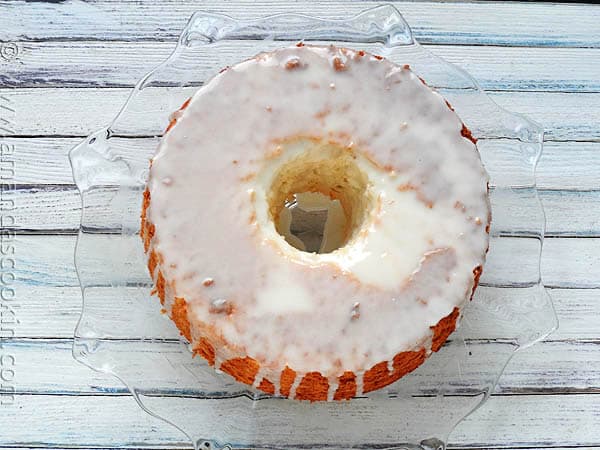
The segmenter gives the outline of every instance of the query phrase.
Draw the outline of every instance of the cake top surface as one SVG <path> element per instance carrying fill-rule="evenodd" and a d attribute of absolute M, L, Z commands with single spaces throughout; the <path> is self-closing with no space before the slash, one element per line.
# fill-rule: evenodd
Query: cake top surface
<path fill-rule="evenodd" d="M 186 299 L 191 323 L 222 336 L 223 341 L 256 359 L 264 368 L 276 370 L 289 366 L 300 372 L 316 370 L 327 376 L 365 369 L 402 351 L 431 347 L 431 327 L 469 299 L 473 285 L 473 269 L 483 264 L 488 243 L 489 206 L 486 174 L 474 143 L 463 135 L 463 124 L 441 96 L 425 85 L 411 70 L 367 53 L 345 49 L 304 45 L 264 53 L 221 72 L 202 87 L 178 115 L 176 124 L 163 138 L 151 168 L 148 187 L 152 198 L 147 217 L 156 227 L 152 246 L 162 256 L 161 268 L 176 296 Z M 344 212 L 343 246 L 328 253 L 308 253 L 292 247 L 277 228 L 285 220 L 283 206 L 294 193 L 320 192 L 338 200 Z M 227 360 L 229 350 L 225 346 L 216 359 Z"/>

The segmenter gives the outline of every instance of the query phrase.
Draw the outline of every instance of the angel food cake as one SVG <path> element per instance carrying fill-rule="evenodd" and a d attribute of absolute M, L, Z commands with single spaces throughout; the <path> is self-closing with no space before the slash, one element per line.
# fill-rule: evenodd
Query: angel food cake
<path fill-rule="evenodd" d="M 420 366 L 432 352 L 438 351 L 456 326 L 462 307 L 469 301 L 477 285 L 487 251 L 490 214 L 486 174 L 472 136 L 448 103 L 408 68 L 362 51 L 301 44 L 259 55 L 224 70 L 207 83 L 176 113 L 151 163 L 149 181 L 144 195 L 141 232 L 150 271 L 161 303 L 195 351 L 216 368 L 267 393 L 311 401 L 348 399 L 386 386 Z M 308 203 L 317 196 L 331 201 L 320 252 L 307 251 L 290 232 L 290 203 L 299 200 Z"/>

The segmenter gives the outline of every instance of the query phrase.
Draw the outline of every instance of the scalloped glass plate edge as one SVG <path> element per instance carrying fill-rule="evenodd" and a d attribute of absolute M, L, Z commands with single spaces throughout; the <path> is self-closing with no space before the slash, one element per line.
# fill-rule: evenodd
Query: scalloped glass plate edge
<path fill-rule="evenodd" d="M 488 398 L 513 354 L 547 337 L 557 326 L 556 314 L 540 277 L 540 267 L 545 218 L 535 185 L 535 172 L 542 150 L 542 128 L 525 117 L 508 112 L 494 103 L 467 73 L 424 50 L 413 38 L 409 27 L 395 7 L 388 5 L 372 8 L 347 20 L 331 20 L 295 14 L 280 14 L 251 21 L 237 21 L 229 16 L 198 12 L 192 16 L 170 58 L 142 78 L 111 125 L 92 134 L 68 154 L 76 183 L 82 197 L 82 219 L 75 252 L 75 264 L 83 295 L 83 311 L 76 329 L 73 350 L 75 359 L 93 369 L 116 376 L 130 390 L 144 411 L 173 425 L 188 436 L 197 448 L 256 447 L 280 448 L 315 447 L 442 448 L 454 427 Z M 199 429 L 216 429 L 222 424 L 213 422 L 209 414 L 195 421 L 181 419 L 206 409 L 207 397 L 193 388 L 198 376 L 189 373 L 207 368 L 189 368 L 181 359 L 186 351 L 167 330 L 167 338 L 142 336 L 133 343 L 105 331 L 116 327 L 112 318 L 96 308 L 108 299 L 121 296 L 133 311 L 145 307 L 138 297 L 147 299 L 149 287 L 135 273 L 140 262 L 135 249 L 123 249 L 121 239 L 136 237 L 135 203 L 145 182 L 147 169 L 118 139 L 158 136 L 175 104 L 161 104 L 154 121 L 134 129 L 145 104 L 142 91 L 149 88 L 168 90 L 174 96 L 198 85 L 198 72 L 209 76 L 225 64 L 220 61 L 207 68 L 199 65 L 182 77 L 181 63 L 190 55 L 200 55 L 206 48 L 253 43 L 245 51 L 250 54 L 297 40 L 342 42 L 373 50 L 393 60 L 406 62 L 447 98 L 480 141 L 478 147 L 491 177 L 494 220 L 491 248 L 500 248 L 510 239 L 532 239 L 526 263 L 532 272 L 528 278 L 513 280 L 514 273 L 500 265 L 489 277 L 483 279 L 475 301 L 468 307 L 460 327 L 443 350 L 420 369 L 390 386 L 369 396 L 341 404 L 305 404 L 261 395 L 222 378 L 202 380 L 207 385 L 226 383 L 220 397 L 211 390 L 214 412 L 221 414 L 271 414 L 294 419 L 300 432 L 315 433 L 321 440 L 299 439 L 297 433 L 280 432 L 254 417 L 234 426 L 229 423 L 214 437 Z M 161 356 L 186 375 L 175 374 L 179 386 L 168 385 L 167 375 L 148 384 L 138 378 L 149 363 L 140 359 L 140 374 L 129 367 L 137 356 L 148 353 L 146 346 L 159 349 Z M 431 420 L 423 428 L 393 432 L 383 440 L 376 439 L 395 427 L 406 407 L 422 409 L 422 418 Z M 360 431 L 370 439 L 344 441 L 344 436 L 331 436 L 327 427 L 361 426 L 360 418 L 370 413 L 379 418 Z M 518 318 L 519 324 L 510 338 L 481 334 L 486 324 L 474 323 L 483 318 L 505 321 L 506 328 Z M 513 196 L 518 197 L 537 221 L 528 224 L 505 221 Z M 480 361 L 472 364 L 466 355 L 476 354 L 482 348 L 491 355 L 479 356 L 494 367 L 483 379 L 475 379 Z M 517 290 L 524 298 L 503 309 L 497 298 L 499 289 Z M 457 382 L 437 379 L 431 368 L 462 373 Z M 505 156 L 518 161 L 520 169 L 507 174 L 502 171 Z M 98 202 L 116 214 L 115 220 L 95 216 Z M 122 256 L 123 266 L 107 273 L 105 265 Z M 492 122 L 480 119 L 481 109 L 494 112 Z M 275 442 L 263 439 L 265 433 L 276 433 Z M 102 236 L 113 236 L 114 249 Z M 306 420 L 311 414 L 320 420 Z M 244 59 L 240 53 L 232 61 Z M 386 422 L 384 416 L 398 419 Z M 327 425 L 319 431 L 320 422 Z M 440 417 L 447 423 L 442 427 Z"/>

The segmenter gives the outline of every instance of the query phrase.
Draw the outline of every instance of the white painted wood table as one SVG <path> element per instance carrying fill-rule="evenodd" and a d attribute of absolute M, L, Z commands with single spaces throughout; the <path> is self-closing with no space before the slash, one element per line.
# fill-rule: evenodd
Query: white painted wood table
<path fill-rule="evenodd" d="M 2 151 L 2 231 L 10 246 L 2 245 L 2 293 L 11 299 L 2 301 L 0 358 L 2 403 L 0 407 L 0 448 L 190 447 L 181 433 L 142 412 L 127 391 L 114 379 L 93 372 L 71 359 L 71 341 L 82 303 L 72 259 L 81 203 L 67 161 L 67 151 L 86 134 L 107 123 L 118 111 L 136 80 L 168 55 L 188 17 L 197 9 L 225 12 L 244 19 L 278 11 L 307 11 L 343 17 L 377 4 L 368 0 L 314 2 L 289 0 L 272 5 L 264 1 L 113 1 L 108 0 L 33 2 L 2 0 L 0 4 L 0 147 Z M 515 356 L 490 401 L 458 427 L 451 437 L 450 446 L 470 448 L 600 448 L 600 6 L 539 3 L 396 2 L 419 40 L 435 53 L 467 69 L 502 107 L 526 114 L 544 126 L 546 143 L 537 178 L 548 221 L 542 264 L 543 277 L 554 299 L 561 329 L 540 344 Z"/>

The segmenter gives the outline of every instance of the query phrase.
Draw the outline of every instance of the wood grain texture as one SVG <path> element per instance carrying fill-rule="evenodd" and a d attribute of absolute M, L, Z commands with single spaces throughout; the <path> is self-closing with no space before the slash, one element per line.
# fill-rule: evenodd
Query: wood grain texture
<path fill-rule="evenodd" d="M 39 186 L 48 185 L 70 187 L 74 186 L 73 176 L 68 158 L 69 151 L 81 142 L 82 138 L 0 138 L 0 143 L 15 148 L 14 154 L 11 158 L 15 163 L 13 182 L 20 185 Z M 111 143 L 117 151 L 130 161 L 138 163 L 145 163 L 153 154 L 159 142 L 159 138 L 141 138 L 136 140 L 135 148 L 128 144 L 128 139 L 115 138 Z M 600 143 L 598 149 L 598 156 L 600 159 Z M 584 153 L 587 149 L 581 148 Z"/>
<path fill-rule="evenodd" d="M 19 302 L 18 317 L 20 321 L 13 337 L 21 339 L 70 339 L 80 316 L 82 304 L 80 287 L 72 286 L 57 287 L 44 285 L 34 286 L 20 282 L 16 287 L 17 297 L 24 300 Z M 600 316 L 600 289 L 562 289 L 549 289 L 561 326 L 545 340 L 549 342 L 562 341 L 575 341 L 593 342 L 598 340 L 598 316 Z M 124 300 L 114 295 L 114 291 L 109 288 L 98 294 L 101 298 L 107 312 L 118 310 Z M 140 332 L 135 322 L 129 325 L 130 337 L 139 336 Z M 173 328 L 158 337 L 164 338 L 177 338 L 179 334 Z"/>
<path fill-rule="evenodd" d="M 11 433 L 3 439 L 5 446 L 31 446 L 43 442 L 47 447 L 64 446 L 66 442 L 76 442 L 85 447 L 147 447 L 151 446 L 188 448 L 187 440 L 180 432 L 143 412 L 129 396 L 94 396 L 24 395 L 17 397 L 13 406 L 6 408 L 7 413 L 3 417 L 3 429 L 10 429 Z M 505 447 L 509 441 L 511 447 L 583 447 L 596 445 L 594 434 L 586 431 L 600 428 L 600 405 L 597 395 L 590 394 L 574 395 L 555 395 L 543 396 L 533 395 L 492 397 L 484 406 L 462 423 L 450 437 L 450 445 L 460 447 Z M 221 407 L 224 414 L 236 414 L 244 400 L 232 399 L 225 402 Z M 402 425 L 393 422 L 397 419 L 393 413 L 381 418 L 382 429 L 393 430 Z M 422 409 L 434 413 L 437 403 L 424 398 Z M 285 442 L 285 435 L 273 434 L 268 438 Z M 206 417 L 206 425 L 209 430 L 216 417 Z M 240 429 L 231 431 L 238 433 L 245 426 L 240 423 Z M 275 429 L 285 433 L 285 427 Z M 172 409 L 171 414 L 182 413 Z M 264 419 L 270 419 L 277 423 L 277 417 Z"/>
<path fill-rule="evenodd" d="M 331 0 L 274 3 L 267 0 L 239 0 L 234 3 L 217 0 L 197 0 L 182 2 L 171 0 L 162 2 L 131 0 L 119 2 L 118 6 L 109 0 L 73 1 L 64 4 L 49 2 L 25 2 L 21 0 L 11 0 L 3 3 L 6 16 L 11 18 L 0 31 L 0 40 L 172 40 L 176 40 L 191 14 L 198 10 L 226 13 L 240 19 L 250 19 L 280 12 L 299 12 L 343 18 L 382 3 L 377 1 L 355 0 L 351 1 Z M 433 2 L 421 1 L 404 2 L 392 1 L 410 24 L 417 39 L 427 43 L 471 44 L 482 45 L 600 47 L 600 36 L 597 31 L 600 14 L 598 9 L 583 5 L 567 5 L 524 3 Z M 40 17 L 53 17 L 51 21 L 39 20 Z"/>
<path fill-rule="evenodd" d="M 600 185 L 600 178 L 597 172 L 600 167 L 600 143 L 596 142 L 546 142 L 543 149 L 543 153 L 537 168 L 536 178 L 539 189 L 588 190 L 598 189 Z"/>
<path fill-rule="evenodd" d="M 572 450 L 576 449 L 587 450 L 596 450 L 600 449 L 600 445 L 583 445 L 581 446 L 562 447 L 560 446 L 550 446 L 540 447 L 542 446 L 526 447 L 529 450 L 545 450 L 549 449 L 556 450 Z M 20 447 L 4 446 L 3 445 L 2 450 L 38 450 L 42 447 L 26 446 Z M 71 450 L 75 449 L 79 450 L 88 449 L 91 447 L 79 446 L 75 446 L 70 447 L 58 446 L 52 446 L 52 450 Z M 465 447 L 452 445 L 450 448 L 453 450 L 472 450 L 479 447 Z M 154 450 L 158 447 L 145 447 L 140 445 L 135 447 L 136 450 Z M 180 450 L 191 448 L 192 447 L 178 446 L 170 447 L 162 446 L 158 448 L 168 448 Z M 517 447 L 503 446 L 502 450 L 522 450 L 524 447 Z M 121 448 L 131 448 L 129 447 L 116 447 L 104 446 L 101 450 L 117 450 Z M 255 450 L 253 449 L 249 449 L 239 448 L 235 450 Z"/>
<path fill-rule="evenodd" d="M 588 5 L 562 5 L 546 3 L 395 2 L 411 24 L 417 38 L 441 56 L 462 65 L 480 80 L 499 104 L 544 124 L 547 140 L 538 173 L 542 199 L 548 214 L 548 232 L 558 238 L 546 239 L 541 272 L 550 289 L 562 328 L 545 342 L 516 355 L 506 370 L 495 396 L 452 435 L 450 445 L 465 448 L 600 448 L 598 321 L 600 314 L 600 228 L 598 210 L 600 154 L 599 8 Z M 110 122 L 125 101 L 134 82 L 167 55 L 189 15 L 199 7 L 247 18 L 283 10 L 307 11 L 342 17 L 378 3 L 374 1 L 290 1 L 275 5 L 265 0 L 158 2 L 149 0 L 40 2 L 9 0 L 0 3 L 0 44 L 17 41 L 18 57 L 10 62 L 0 59 L 0 97 L 14 112 L 0 110 L 0 135 L 0 144 L 15 145 L 16 181 L 22 188 L 15 197 L 19 231 L 73 233 L 81 210 L 66 157 L 68 149 L 82 137 Z M 18 316 L 20 323 L 9 349 L 18 356 L 17 381 L 21 392 L 13 409 L 0 409 L 0 447 L 69 447 L 190 448 L 184 436 L 142 412 L 114 378 L 88 371 L 70 358 L 70 339 L 80 311 L 80 294 L 72 262 L 74 236 L 23 236 L 16 238 Z M 507 239 L 499 259 L 516 258 L 507 278 L 527 280 L 537 271 L 533 261 L 518 261 L 519 249 L 532 240 Z M 140 124 L 137 134 L 150 135 L 165 124 Z M 119 299 L 107 292 L 106 308 L 119 309 Z M 97 207 L 93 214 L 110 223 L 110 211 Z M 156 138 L 143 139 L 144 152 L 152 152 Z M 234 402 L 223 405 L 225 411 L 237 411 Z M 143 161 L 147 154 L 131 154 L 132 160 Z M 168 95 L 160 87 L 155 95 Z M 157 107 L 149 100 L 147 108 Z"/>
<path fill-rule="evenodd" d="M 595 450 L 600 449 L 600 445 L 586 445 L 565 447 L 553 445 L 548 445 L 543 447 L 539 446 L 528 447 L 516 447 L 506 446 L 500 447 L 504 450 L 522 450 L 525 448 L 528 450 L 545 450 L 549 449 L 556 450 L 572 450 L 576 449 L 587 450 Z M 134 448 L 137 450 L 156 450 L 157 448 L 179 450 L 190 449 L 193 447 L 177 446 L 152 446 L 154 447 L 138 445 Z M 50 448 L 48 447 L 32 446 L 19 447 L 9 446 L 1 446 L 2 450 L 38 450 L 41 448 Z M 75 449 L 79 450 L 88 449 L 92 447 L 80 446 L 75 445 L 70 447 L 60 446 L 51 446 L 52 450 L 71 450 Z M 446 448 L 454 450 L 472 450 L 480 447 L 468 447 L 452 445 Z M 101 450 L 117 450 L 123 448 L 131 449 L 132 447 L 123 446 L 125 447 L 103 446 Z M 254 450 L 256 449 L 242 448 L 240 447 L 235 450 Z"/>
<path fill-rule="evenodd" d="M 21 42 L 18 56 L 0 72 L 0 83 L 6 86 L 23 88 L 39 86 L 48 87 L 132 87 L 140 78 L 167 58 L 176 46 L 171 42 L 68 42 Z M 600 91 L 600 81 L 597 76 L 600 71 L 600 49 L 586 48 L 517 48 L 498 46 L 465 46 L 427 45 L 427 49 L 466 70 L 487 90 L 504 90 L 596 92 Z M 241 58 L 253 50 L 243 51 L 244 48 L 253 48 L 253 42 L 246 41 L 241 43 L 219 42 L 219 51 L 214 61 L 207 55 L 208 67 L 223 67 Z M 206 81 L 204 75 L 211 76 L 208 72 L 200 75 L 199 81 Z"/>
<path fill-rule="evenodd" d="M 66 90 L 58 88 L 46 88 L 4 89 L 0 88 L 0 95 L 9 100 L 16 112 L 12 116 L 9 132 L 0 128 L 0 137 L 41 136 L 69 137 L 74 136 L 86 136 L 111 122 L 124 104 L 132 90 L 125 88 L 74 88 Z M 543 125 L 546 131 L 545 137 L 546 141 L 600 141 L 600 128 L 595 124 L 600 123 L 600 93 L 514 92 L 490 92 L 491 97 L 500 105 L 512 111 L 521 113 Z M 164 128 L 165 124 L 152 122 L 149 118 L 148 123 L 139 124 L 135 132 L 139 135 L 154 135 L 154 130 Z M 185 100 L 187 92 L 172 100 L 174 110 Z M 168 95 L 165 88 L 157 88 L 152 97 Z M 158 106 L 149 98 L 144 107 L 150 110 Z"/>
<path fill-rule="evenodd" d="M 73 265 L 73 255 L 76 239 L 74 235 L 17 235 L 13 243 L 18 259 L 14 272 L 17 279 L 23 284 L 35 286 L 75 286 L 79 284 Z M 82 247 L 88 250 L 82 252 L 82 266 L 86 269 L 81 274 L 99 286 L 107 286 L 113 283 L 149 283 L 140 241 L 136 235 L 125 239 L 119 236 L 100 234 L 88 235 Z M 487 259 L 487 270 L 481 278 L 480 283 L 495 286 L 511 285 L 524 286 L 535 284 L 539 275 L 536 254 L 539 249 L 539 242 L 535 239 L 511 238 L 500 238 L 492 246 Z M 578 248 L 574 255 L 562 255 L 568 251 L 562 246 L 558 246 L 558 255 L 553 244 L 558 240 L 549 239 L 544 249 L 544 258 L 548 259 L 547 266 L 546 284 L 556 287 L 593 287 L 600 286 L 600 272 L 593 264 L 595 259 L 600 258 L 598 253 L 589 264 L 581 263 L 575 265 L 572 270 L 585 270 L 580 273 L 576 283 L 571 281 L 569 267 L 559 270 L 555 268 L 555 258 L 560 258 L 562 263 L 578 257 L 574 264 L 600 248 L 600 239 L 585 239 L 590 247 L 586 249 Z M 512 264 L 505 264 L 510 260 Z"/>
<path fill-rule="evenodd" d="M 14 244 L 18 262 L 15 273 L 20 283 L 32 286 L 79 286 L 73 265 L 73 255 L 76 237 L 71 235 L 17 235 Z M 600 238 L 589 238 L 583 239 L 567 238 L 565 239 L 545 239 L 542 257 L 542 276 L 547 286 L 558 288 L 600 288 Z M 489 253 L 489 272 L 493 272 L 491 268 L 497 258 L 499 266 L 495 271 L 498 278 L 532 281 L 537 269 L 537 261 L 529 257 L 529 253 L 522 255 L 523 246 L 527 244 L 537 245 L 535 239 L 509 238 L 501 238 L 502 244 L 498 246 L 495 255 Z M 107 251 L 106 257 L 91 253 L 86 265 L 96 267 L 99 283 L 103 276 L 101 272 L 103 265 L 115 265 L 118 261 L 110 262 L 109 249 L 126 253 L 130 250 L 123 247 L 123 242 L 107 235 L 97 235 L 92 238 L 94 245 L 103 246 Z M 147 276 L 143 267 L 129 275 L 134 279 L 146 280 Z M 510 266 L 500 263 L 504 257 L 509 259 L 512 253 L 514 265 Z M 136 246 L 139 244 L 135 238 L 130 244 Z M 485 271 L 482 282 L 487 279 Z"/>
<path fill-rule="evenodd" d="M 495 395 L 524 395 L 560 392 L 562 394 L 600 394 L 600 358 L 597 354 L 599 342 L 548 341 L 516 354 L 511 361 L 503 374 L 495 391 Z M 14 357 L 18 362 L 18 384 L 15 391 L 20 394 L 81 395 L 103 395 L 120 394 L 127 395 L 129 391 L 118 379 L 110 375 L 92 371 L 72 358 L 72 340 L 19 339 L 4 344 L 3 350 Z M 487 355 L 481 360 L 489 362 L 489 366 L 485 364 L 475 372 L 466 369 L 461 376 L 467 386 L 470 381 L 493 375 L 494 342 L 476 345 Z M 171 382 L 162 379 L 151 383 L 173 392 L 181 392 L 181 387 L 175 379 Z M 156 354 L 162 351 L 166 353 L 175 351 L 180 344 L 176 343 L 154 344 Z M 129 370 L 143 370 L 147 365 L 132 358 Z M 241 392 L 247 388 L 242 385 L 237 385 L 232 388 Z M 148 374 L 146 382 L 153 380 L 152 374 Z M 46 369 L 52 367 L 52 372 Z"/>
<path fill-rule="evenodd" d="M 600 166 L 600 142 L 550 142 L 545 142 L 542 156 L 537 168 L 537 187 L 542 190 L 562 190 L 585 191 L 600 189 L 600 181 L 597 170 Z M 81 138 L 0 138 L 0 144 L 12 146 L 16 149 L 13 158 L 16 169 L 12 180 L 19 185 L 55 185 L 73 186 L 73 178 L 68 159 L 68 151 L 81 142 Z M 159 142 L 159 138 L 139 138 L 133 151 L 127 139 L 115 138 L 112 142 L 115 149 L 130 161 L 140 163 L 152 156 Z"/>
<path fill-rule="evenodd" d="M 565 238 L 567 239 L 547 239 L 544 244 L 541 264 L 543 281 L 547 287 L 595 288 L 599 286 L 598 281 L 600 277 L 600 239 L 593 238 L 589 239 Z"/>
<path fill-rule="evenodd" d="M 79 229 L 81 218 L 81 198 L 78 190 L 72 185 L 36 185 L 23 187 L 17 190 L 4 192 L 3 196 L 6 202 L 14 202 L 11 213 L 15 220 L 14 226 L 9 227 L 21 233 L 61 233 L 75 234 Z M 600 237 L 600 218 L 595 207 L 600 203 L 600 185 L 596 185 L 595 190 L 587 191 L 557 190 L 545 190 L 540 192 L 539 196 L 544 207 L 547 221 L 546 237 Z M 492 193 L 492 206 L 501 205 L 502 211 L 510 211 L 510 218 L 503 223 L 499 221 L 495 224 L 493 230 L 504 234 L 509 232 L 530 235 L 539 231 L 539 219 L 532 211 L 536 206 L 534 198 L 530 192 L 509 191 L 505 193 Z M 111 188 L 87 197 L 86 212 L 94 216 L 95 224 L 108 229 L 118 227 L 122 220 L 122 212 L 115 209 L 111 202 L 116 194 Z M 131 204 L 131 214 L 138 215 L 141 202 Z M 518 230 L 515 225 L 518 220 Z"/>

